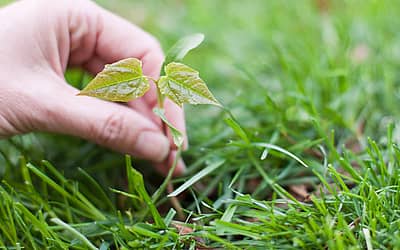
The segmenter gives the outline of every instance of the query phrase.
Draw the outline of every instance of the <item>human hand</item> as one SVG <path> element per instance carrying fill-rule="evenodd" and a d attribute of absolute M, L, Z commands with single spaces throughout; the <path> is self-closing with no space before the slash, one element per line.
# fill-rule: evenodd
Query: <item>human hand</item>
<path fill-rule="evenodd" d="M 46 131 L 79 136 L 123 153 L 127 153 L 154 162 L 157 170 L 165 174 L 176 155 L 176 149 L 170 136 L 164 136 L 161 121 L 153 114 L 152 109 L 157 103 L 155 86 L 143 97 L 129 103 L 125 106 L 100 100 L 91 97 L 75 96 L 79 91 L 66 83 L 64 77 L 64 72 L 68 65 L 82 67 L 95 75 L 102 70 L 105 64 L 114 62 L 127 57 L 135 57 L 142 60 L 144 74 L 157 79 L 163 59 L 163 54 L 157 41 L 144 31 L 87 0 L 70 1 L 66 0 L 53 1 L 49 0 L 22 0 L 0 10 L 0 38 L 2 42 L 0 49 L 0 137 L 7 137 L 32 131 Z M 183 109 L 166 99 L 165 108 L 166 116 L 179 130 L 185 132 Z M 174 174 L 181 174 L 185 169 L 184 162 L 180 160 Z"/>

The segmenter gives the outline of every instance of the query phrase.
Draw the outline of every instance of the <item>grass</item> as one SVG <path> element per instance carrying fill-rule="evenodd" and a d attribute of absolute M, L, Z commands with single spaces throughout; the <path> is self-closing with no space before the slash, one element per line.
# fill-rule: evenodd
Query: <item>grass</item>
<path fill-rule="evenodd" d="M 155 34 L 166 49 L 184 34 L 205 32 L 207 42 L 188 56 L 185 62 L 198 69 L 216 96 L 232 114 L 210 107 L 186 107 L 190 147 L 183 156 L 188 165 L 187 175 L 172 180 L 185 217 L 178 220 L 179 211 L 171 205 L 170 198 L 156 192 L 163 180 L 143 162 L 130 159 L 76 138 L 38 133 L 20 136 L 0 141 L 0 248 L 15 249 L 136 249 L 400 249 L 400 194 L 399 99 L 400 68 L 399 3 L 394 1 L 334 1 L 326 13 L 317 8 L 316 1 L 269 1 L 255 0 L 251 2 L 198 0 L 183 1 L 97 1 Z"/>

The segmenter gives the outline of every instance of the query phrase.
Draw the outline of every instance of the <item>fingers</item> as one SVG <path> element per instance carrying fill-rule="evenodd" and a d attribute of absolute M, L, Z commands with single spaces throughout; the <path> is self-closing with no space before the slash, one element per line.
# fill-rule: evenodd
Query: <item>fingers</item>
<path fill-rule="evenodd" d="M 42 101 L 43 111 L 41 114 L 42 120 L 38 129 L 78 136 L 95 142 L 101 145 L 106 146 L 120 152 L 129 154 L 155 162 L 163 162 L 169 154 L 170 148 L 169 141 L 155 124 L 135 111 L 124 106 L 99 100 L 95 98 L 65 94 L 55 96 L 58 99 L 48 98 Z"/>
<path fill-rule="evenodd" d="M 162 50 L 157 40 L 152 36 L 138 27 L 108 11 L 103 9 L 89 1 L 79 1 L 80 4 L 73 4 L 70 13 L 68 25 L 71 51 L 69 59 L 69 63 L 73 65 L 82 65 L 94 74 L 99 72 L 105 65 L 125 58 L 132 57 L 140 59 L 143 63 L 143 70 L 145 75 L 155 78 L 158 78 L 160 70 L 164 57 Z M 156 93 L 154 83 L 152 88 L 144 97 L 151 107 L 157 102 Z"/>
<path fill-rule="evenodd" d="M 167 98 L 164 104 L 165 114 L 168 121 L 176 128 L 181 132 L 184 138 L 183 149 L 187 149 L 188 145 L 188 141 L 186 133 L 186 128 L 183 108 L 180 107 Z M 153 107 L 149 107 L 149 105 L 142 100 L 138 99 L 131 102 L 130 101 L 128 105 L 141 113 L 150 119 L 162 129 L 161 119 L 154 114 L 153 110 L 157 105 Z M 172 136 L 169 129 L 167 129 L 167 135 L 170 140 L 171 148 L 176 149 L 176 146 L 173 141 Z"/>
<path fill-rule="evenodd" d="M 100 60 L 104 63 L 111 63 L 129 57 L 134 57 L 142 60 L 145 74 L 157 78 L 163 61 L 163 52 L 157 40 L 145 31 L 112 13 L 88 1 L 80 1 L 79 4 L 73 4 L 68 23 L 70 34 L 70 46 L 71 50 L 70 61 L 73 64 L 79 64 L 90 63 L 91 60 Z"/>
<path fill-rule="evenodd" d="M 96 55 L 106 62 L 114 62 L 123 58 L 132 57 L 138 58 L 142 60 L 144 73 L 152 77 L 158 77 L 164 56 L 161 47 L 156 39 L 141 29 L 125 20 L 105 10 L 100 13 L 101 22 L 102 26 L 98 27 L 97 26 L 98 32 L 95 51 Z"/>
<path fill-rule="evenodd" d="M 123 19 L 102 9 L 101 14 L 102 21 L 96 23 L 102 23 L 98 32 L 95 51 L 96 55 L 91 58 L 86 64 L 87 69 L 94 73 L 99 72 L 103 67 L 105 63 L 110 63 L 128 57 L 135 57 L 141 59 L 143 63 L 143 68 L 144 74 L 153 77 L 157 80 L 163 60 L 163 54 L 158 42 L 151 36 L 147 33 Z M 156 87 L 153 83 L 150 90 L 143 97 L 145 103 L 141 100 L 132 101 L 129 105 L 148 117 L 158 124 L 160 123 L 159 119 L 152 113 L 152 109 L 157 105 L 157 95 Z M 183 109 L 168 100 L 165 103 L 165 110 L 168 120 L 179 130 L 184 134 L 184 148 L 187 148 L 188 143 L 186 132 Z M 171 146 L 175 147 L 170 135 Z"/>
<path fill-rule="evenodd" d="M 88 30 L 85 32 L 80 31 L 78 35 L 71 34 L 74 38 L 71 42 L 71 48 L 75 48 L 70 57 L 72 64 L 82 65 L 94 74 L 102 70 L 105 64 L 114 62 L 129 57 L 134 57 L 140 59 L 143 63 L 143 70 L 144 74 L 153 78 L 158 79 L 160 70 L 164 57 L 163 53 L 159 44 L 156 39 L 141 29 L 133 25 L 127 21 L 93 4 L 90 11 L 82 14 L 82 9 L 74 11 L 76 22 L 71 22 L 75 28 L 69 30 Z M 152 110 L 157 104 L 157 93 L 155 84 L 151 84 L 151 89 L 147 92 L 143 98 L 130 102 L 128 105 L 132 107 L 142 115 L 150 120 L 161 129 L 161 124 L 160 119 L 153 114 Z M 169 121 L 178 129 L 183 132 L 185 136 L 184 143 L 184 148 L 187 148 L 187 141 L 183 110 L 170 101 L 166 101 L 165 106 L 166 115 Z M 95 44 L 93 49 L 86 49 L 83 51 L 78 47 L 91 47 L 87 44 Z M 176 148 L 169 133 L 170 145 L 172 149 Z M 80 22 L 86 22 L 86 25 L 76 25 Z M 89 57 L 87 51 L 92 51 Z M 165 162 L 164 165 L 172 165 Z M 177 166 L 184 166 L 183 163 Z M 82 18 L 83 15 L 88 18 Z"/>

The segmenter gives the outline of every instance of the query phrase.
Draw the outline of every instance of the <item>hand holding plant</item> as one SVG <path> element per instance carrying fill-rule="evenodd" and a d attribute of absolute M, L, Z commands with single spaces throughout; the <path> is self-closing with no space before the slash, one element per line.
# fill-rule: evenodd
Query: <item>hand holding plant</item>
<path fill-rule="evenodd" d="M 162 51 L 156 39 L 136 26 L 98 6 L 93 1 L 81 0 L 72 1 L 64 0 L 54 1 L 48 0 L 16 1 L 16 2 L 1 9 L 0 21 L 4 24 L 0 34 L 2 45 L 0 49 L 0 77 L 5 80 L 0 83 L 0 107 L 0 138 L 10 137 L 14 135 L 36 131 L 42 131 L 72 135 L 89 140 L 117 151 L 152 161 L 160 172 L 167 172 L 167 165 L 171 165 L 176 155 L 176 147 L 163 133 L 160 119 L 151 111 L 157 103 L 156 88 L 150 89 L 144 97 L 129 103 L 125 106 L 88 97 L 76 96 L 78 90 L 65 82 L 64 73 L 67 66 L 79 67 L 95 75 L 103 69 L 105 64 L 113 62 L 129 57 L 134 57 L 143 61 L 143 71 L 146 76 L 157 78 L 164 58 Z M 169 120 L 181 131 L 186 130 L 182 110 L 170 100 L 165 102 L 165 113 Z M 177 172 L 184 169 L 184 163 L 179 162 Z M 166 157 L 170 163 L 165 163 Z"/>
<path fill-rule="evenodd" d="M 163 73 L 166 74 L 157 79 L 153 79 L 143 74 L 141 61 L 136 58 L 128 58 L 106 66 L 79 94 L 97 97 L 105 100 L 123 102 L 127 102 L 142 96 L 150 89 L 149 79 L 155 83 L 157 90 L 158 107 L 154 109 L 154 113 L 163 120 L 164 133 L 167 133 L 164 127 L 168 127 L 174 142 L 178 149 L 178 157 L 183 146 L 184 140 L 182 133 L 169 122 L 165 116 L 164 103 L 166 97 L 173 101 L 177 105 L 181 106 L 185 103 L 194 104 L 209 104 L 221 106 L 208 89 L 205 83 L 200 77 L 198 72 L 186 65 L 179 62 L 192 49 L 198 46 L 203 40 L 204 36 L 200 33 L 187 37 L 181 40 L 171 48 L 163 64 Z M 175 161 L 173 167 L 177 166 Z"/>

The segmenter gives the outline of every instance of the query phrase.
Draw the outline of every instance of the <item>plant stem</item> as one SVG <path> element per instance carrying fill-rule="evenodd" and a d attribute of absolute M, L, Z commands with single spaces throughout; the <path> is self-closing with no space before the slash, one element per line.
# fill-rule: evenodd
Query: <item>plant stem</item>
<path fill-rule="evenodd" d="M 176 156 L 172 165 L 170 168 L 166 178 L 154 194 L 153 194 L 152 198 L 152 202 L 155 204 L 159 198 L 162 193 L 167 189 L 169 193 L 171 193 L 175 190 L 173 190 L 173 186 L 171 182 L 172 177 L 178 162 L 178 160 L 181 156 L 182 148 L 183 147 L 179 146 L 177 152 Z M 182 206 L 181 205 L 177 197 L 170 197 L 170 202 L 177 212 L 178 219 L 183 220 L 185 219 Z"/>
<path fill-rule="evenodd" d="M 180 146 L 179 144 L 176 156 L 171 167 L 170 168 L 166 178 L 159 188 L 153 195 L 152 199 L 153 203 L 156 203 L 160 196 L 165 190 L 167 187 L 169 192 L 173 192 L 173 186 L 171 182 L 172 177 L 178 162 L 178 160 L 181 156 L 182 148 L 181 144 Z M 176 197 L 172 197 L 170 200 L 172 205 L 176 210 L 178 215 L 178 218 L 182 220 L 184 219 L 184 215 L 182 207 L 179 201 Z M 158 86 L 158 81 L 154 79 L 152 79 L 156 85 L 157 93 L 157 103 L 159 108 L 163 110 L 164 110 L 164 101 L 165 99 Z M 162 122 L 162 129 L 163 133 L 167 136 L 168 134 L 167 129 L 167 125 L 163 120 Z"/>
<path fill-rule="evenodd" d="M 159 199 L 161 195 L 165 190 L 167 188 L 168 184 L 172 178 L 174 172 L 178 162 L 178 158 L 179 159 L 181 155 L 182 149 L 181 147 L 178 147 L 177 153 L 173 163 L 164 181 L 153 195 L 152 199 L 153 203 L 156 203 L 158 199 Z"/>
<path fill-rule="evenodd" d="M 157 104 L 160 109 L 164 110 L 164 99 L 165 99 L 160 90 L 158 86 L 158 80 L 151 78 L 154 82 L 156 86 L 157 92 Z M 166 124 L 162 121 L 162 132 L 165 134 L 163 135 L 167 135 L 167 128 Z"/>
<path fill-rule="evenodd" d="M 164 109 L 164 97 L 160 90 L 158 86 L 158 80 L 155 79 L 150 77 L 148 78 L 150 79 L 155 83 L 157 92 L 157 104 L 160 109 Z"/>

